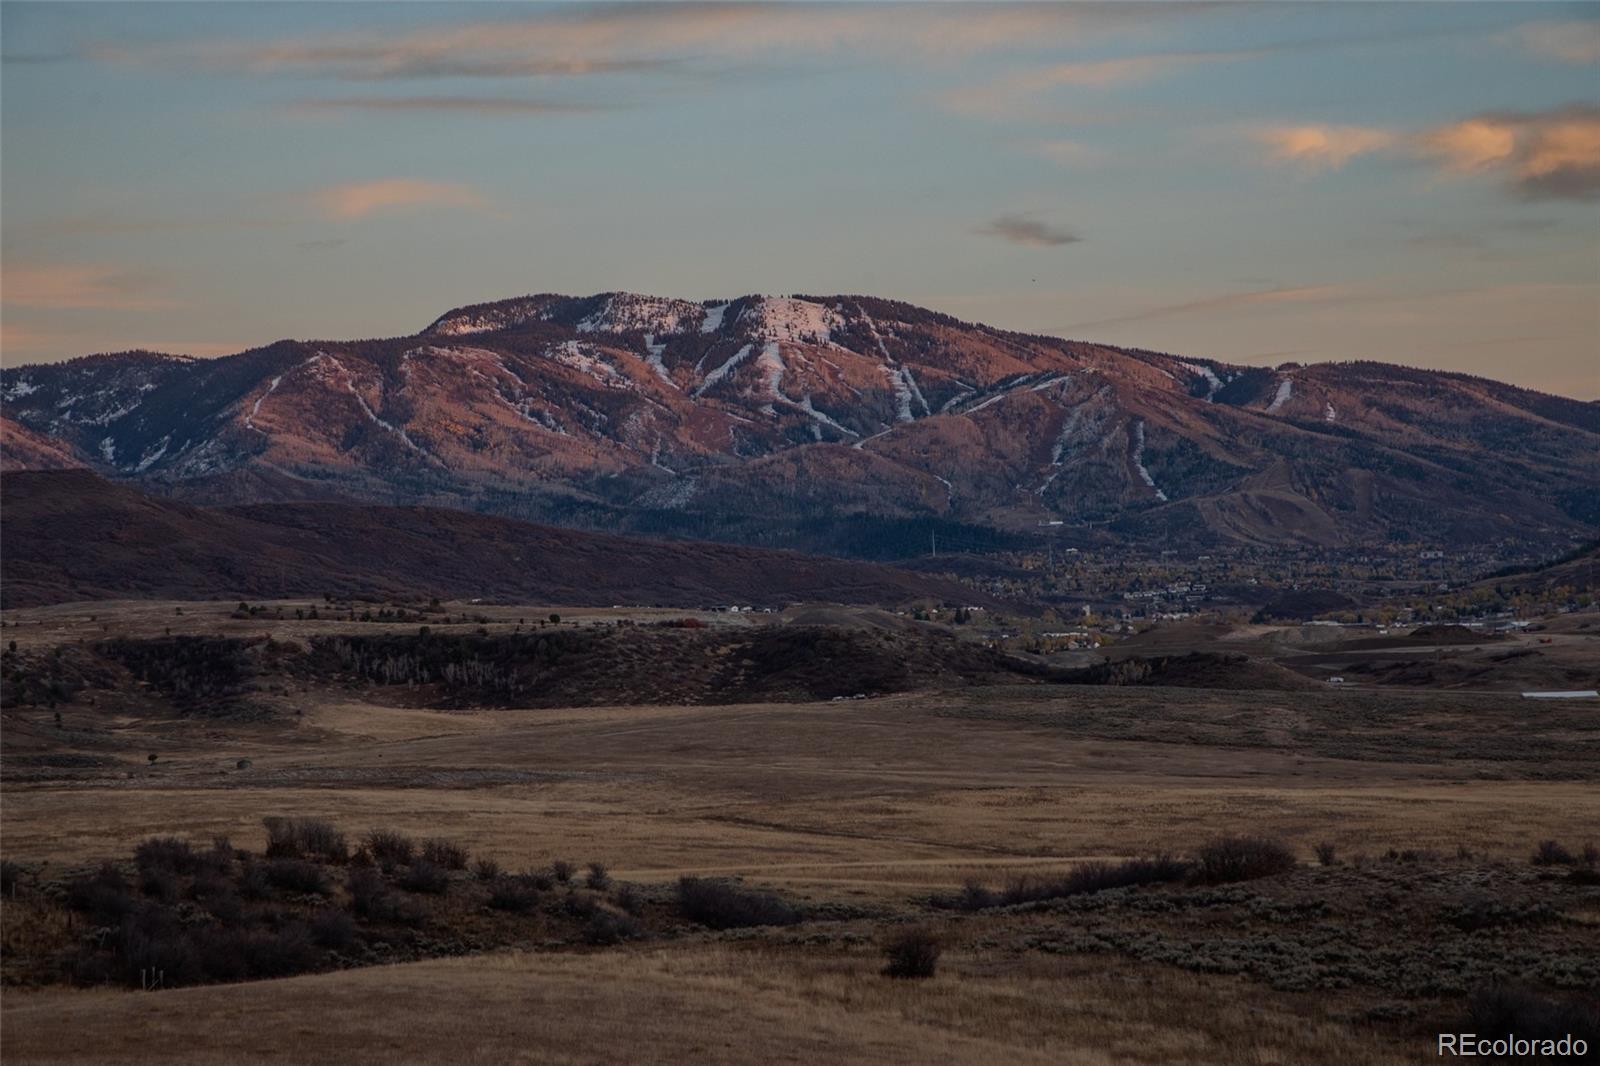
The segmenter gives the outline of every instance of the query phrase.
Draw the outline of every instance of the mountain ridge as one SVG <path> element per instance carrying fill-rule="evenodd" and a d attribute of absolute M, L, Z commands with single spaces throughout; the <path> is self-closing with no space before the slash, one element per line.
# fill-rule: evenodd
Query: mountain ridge
<path fill-rule="evenodd" d="M 358 341 L 285 341 L 210 361 L 134 352 L 0 372 L 5 415 L 29 431 L 64 443 L 86 466 L 180 498 L 227 504 L 333 494 L 383 502 L 432 503 L 580 526 L 666 531 L 733 540 L 759 539 L 767 529 L 862 519 L 945 521 L 1008 532 L 1055 525 L 1136 541 L 1351 547 L 1406 538 L 1442 543 L 1526 542 L 1532 554 L 1569 543 L 1599 526 L 1600 406 L 1485 379 L 1370 360 L 1266 368 L 1006 331 L 905 303 L 866 296 L 748 296 L 703 302 L 612 291 L 580 297 L 546 293 L 452 308 L 412 336 Z"/>

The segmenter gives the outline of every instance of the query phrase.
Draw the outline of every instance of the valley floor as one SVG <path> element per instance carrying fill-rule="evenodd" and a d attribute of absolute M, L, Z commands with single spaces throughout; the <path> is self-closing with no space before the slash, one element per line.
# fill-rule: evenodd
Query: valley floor
<path fill-rule="evenodd" d="M 1172 945 L 1225 935 L 1237 919 L 1263 942 L 1283 939 L 1282 913 L 1355 890 L 1375 901 L 1480 885 L 1561 913 L 1550 934 L 1580 953 L 1600 947 L 1600 892 L 1536 877 L 1527 855 L 1544 838 L 1581 846 L 1600 822 L 1600 724 L 1591 705 L 1532 703 L 1508 695 L 1428 692 L 1250 692 L 1035 686 L 977 687 L 827 703 L 447 711 L 381 702 L 367 690 L 287 685 L 264 719 L 196 719 L 71 706 L 59 731 L 44 707 L 7 709 L 1 818 L 7 857 L 47 876 L 128 852 L 144 836 L 172 833 L 260 848 L 264 815 L 324 816 L 355 837 L 374 825 L 454 840 L 513 869 L 563 860 L 605 862 L 614 878 L 665 892 L 680 875 L 733 875 L 807 905 L 846 907 L 844 918 L 780 930 L 717 934 L 687 929 L 664 939 L 597 949 L 570 944 L 157 993 L 8 988 L 3 1005 L 6 1062 L 708 1062 L 1390 1063 L 1428 1058 L 1427 1027 L 1459 1010 L 1461 993 L 1287 978 L 1251 964 L 1220 971 L 1117 939 L 1148 929 L 1136 912 L 952 914 L 927 908 L 929 894 L 1069 870 L 1087 860 L 1184 851 L 1217 834 L 1282 836 L 1305 865 L 1279 888 L 1195 903 L 1224 910 L 1205 927 L 1164 927 Z M 915 983 L 881 978 L 880 936 L 906 922 L 934 922 L 949 946 L 937 978 Z M 1411 968 L 1425 967 L 1435 918 L 1417 914 Z M 1324 842 L 1363 866 L 1314 867 L 1311 852 Z M 1109 944 L 1088 952 L 1072 945 L 1091 927 Z"/>

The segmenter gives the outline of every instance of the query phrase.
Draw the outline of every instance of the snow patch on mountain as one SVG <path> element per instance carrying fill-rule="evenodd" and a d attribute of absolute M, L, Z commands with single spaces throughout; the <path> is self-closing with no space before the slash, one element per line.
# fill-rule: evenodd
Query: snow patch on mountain
<path fill-rule="evenodd" d="M 704 308 L 704 315 L 699 328 L 700 334 L 711 334 L 720 332 L 726 312 L 730 304 L 726 302 Z"/>
<path fill-rule="evenodd" d="M 746 344 L 720 365 L 706 375 L 699 386 L 690 393 L 695 397 L 700 397 L 710 388 L 725 378 L 742 362 L 750 355 L 753 349 L 753 344 Z"/>
<path fill-rule="evenodd" d="M 776 400 L 788 400 L 781 390 L 781 384 L 786 368 L 782 360 L 780 345 L 774 341 L 764 345 L 756 365 L 763 375 L 769 398 Z"/>
<path fill-rule="evenodd" d="M 1325 421 L 1329 422 L 1333 422 L 1337 420 L 1337 413 L 1333 405 L 1329 402 L 1324 402 L 1324 411 L 1323 416 Z"/>
<path fill-rule="evenodd" d="M 646 351 L 646 362 L 661 380 L 669 386 L 675 389 L 679 388 L 670 375 L 662 360 L 662 356 L 666 348 L 666 342 L 655 343 L 654 333 L 646 333 L 644 339 Z"/>
<path fill-rule="evenodd" d="M 1210 367 L 1204 364 L 1186 361 L 1181 364 L 1202 377 L 1207 383 L 1208 389 L 1204 398 L 1208 402 L 1213 402 L 1215 394 L 1222 388 L 1224 383 Z"/>
<path fill-rule="evenodd" d="M 282 380 L 284 375 L 279 375 L 271 379 L 268 387 L 254 402 L 250 412 L 245 419 L 245 428 L 255 429 L 254 418 L 258 414 L 265 399 L 277 390 Z"/>
<path fill-rule="evenodd" d="M 566 341 L 546 349 L 544 353 L 547 358 L 589 376 L 608 388 L 627 389 L 630 385 L 629 380 L 607 361 L 594 355 L 592 347 L 587 353 L 579 341 Z"/>
<path fill-rule="evenodd" d="M 741 318 L 749 317 L 753 319 L 752 333 L 761 340 L 822 345 L 831 342 L 832 330 L 843 323 L 838 313 L 823 305 L 793 298 L 773 297 L 762 297 Z"/>
<path fill-rule="evenodd" d="M 1277 389 L 1273 399 L 1266 409 L 1266 413 L 1274 413 L 1281 409 L 1292 396 L 1293 386 L 1292 378 L 1284 377 L 1278 383 Z"/>
<path fill-rule="evenodd" d="M 1145 447 L 1145 424 L 1143 420 L 1138 420 L 1134 426 L 1134 446 L 1132 456 L 1133 462 L 1140 477 L 1146 485 L 1153 489 L 1157 500 L 1165 503 L 1168 499 L 1167 495 L 1157 487 L 1153 477 L 1143 463 L 1143 455 Z"/>
<path fill-rule="evenodd" d="M 158 447 L 153 450 L 146 450 L 142 455 L 140 460 L 134 468 L 136 473 L 143 473 L 167 453 L 171 438 L 170 434 L 163 437 Z"/>

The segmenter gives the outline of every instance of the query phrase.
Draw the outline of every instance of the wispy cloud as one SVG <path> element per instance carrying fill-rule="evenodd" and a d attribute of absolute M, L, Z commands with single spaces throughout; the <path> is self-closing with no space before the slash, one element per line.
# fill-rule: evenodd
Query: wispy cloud
<path fill-rule="evenodd" d="M 406 178 L 390 178 L 370 181 L 346 183 L 320 189 L 311 194 L 311 202 L 324 217 L 338 221 L 358 220 L 376 212 L 441 208 L 487 210 L 488 201 L 473 187 L 464 183 L 435 181 Z"/>
<path fill-rule="evenodd" d="M 3 287 L 3 301 L 6 306 L 32 309 L 138 311 L 173 308 L 174 302 L 158 294 L 152 278 L 135 272 L 103 265 L 39 265 L 35 266 L 7 266 L 0 277 Z"/>
<path fill-rule="evenodd" d="M 1269 149 L 1269 157 L 1276 161 L 1294 164 L 1311 170 L 1338 169 L 1355 157 L 1391 147 L 1397 139 L 1395 134 L 1386 130 L 1360 126 L 1314 124 L 1308 125 L 1269 127 L 1256 131 L 1255 138 Z"/>
<path fill-rule="evenodd" d="M 1002 47 L 1073 40 L 1088 26 L 1130 24 L 1150 17 L 1117 10 L 1117 5 L 967 4 L 936 5 L 709 3 L 680 3 L 555 7 L 531 16 L 484 19 L 403 34 L 359 33 L 271 42 L 208 41 L 148 49 L 109 44 L 94 51 L 99 58 L 132 62 L 178 62 L 244 73 L 271 74 L 289 71 L 358 80 L 454 77 L 571 76 L 655 69 L 678 60 L 773 51 L 870 50 L 878 54 L 960 56 Z"/>
<path fill-rule="evenodd" d="M 594 105 L 505 97 L 477 97 L 434 95 L 413 95 L 396 97 L 376 96 L 320 98 L 298 101 L 289 106 L 292 112 L 311 113 L 361 112 L 405 114 L 430 112 L 453 115 L 509 116 L 583 114 L 609 109 Z"/>
<path fill-rule="evenodd" d="M 1180 303 L 1161 305 L 1113 317 L 1076 323 L 1062 328 L 1061 332 L 1186 315 L 1208 313 L 1260 305 L 1330 302 L 1350 299 L 1354 295 L 1348 287 L 1337 285 L 1281 287 L 1238 293 L 1229 293 Z"/>
<path fill-rule="evenodd" d="M 1511 35 L 1526 49 L 1536 55 L 1575 65 L 1600 62 L 1600 20 L 1584 20 L 1540 22 L 1526 24 L 1517 28 Z"/>
<path fill-rule="evenodd" d="M 1040 247 L 1056 247 L 1080 242 L 1082 238 L 1071 230 L 1051 225 L 1024 215 L 1009 214 L 997 217 L 977 230 L 980 234 L 996 237 L 1012 243 Z"/>

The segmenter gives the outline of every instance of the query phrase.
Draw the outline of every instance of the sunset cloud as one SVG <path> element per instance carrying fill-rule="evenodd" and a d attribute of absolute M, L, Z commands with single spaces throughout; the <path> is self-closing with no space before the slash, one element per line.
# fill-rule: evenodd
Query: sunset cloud
<path fill-rule="evenodd" d="M 0 275 L 4 304 L 11 307 L 56 310 L 92 310 L 137 311 L 170 308 L 173 302 L 154 293 L 151 279 L 135 273 L 111 267 L 94 265 L 9 266 Z"/>
<path fill-rule="evenodd" d="M 1526 199 L 1565 199 L 1586 200 L 1600 197 L 1600 106 L 1574 105 L 1545 112 L 1495 113 L 1481 115 L 1426 131 L 1417 140 L 1417 149 L 1448 173 L 1488 172 L 1503 175 L 1510 189 Z"/>
<path fill-rule="evenodd" d="M 1398 136 L 1386 130 L 1359 126 L 1314 124 L 1308 125 L 1270 127 L 1257 132 L 1256 138 L 1269 149 L 1269 156 L 1275 161 L 1294 164 L 1313 170 L 1338 169 L 1355 157 L 1388 148 L 1396 142 Z"/>
<path fill-rule="evenodd" d="M 1057 247 L 1079 242 L 1083 239 L 1072 231 L 1058 227 L 1021 215 L 1001 215 L 977 230 L 981 234 L 997 237 L 1012 243 L 1040 247 Z"/>
<path fill-rule="evenodd" d="M 319 190 L 312 194 L 312 200 L 320 213 L 331 220 L 346 221 L 361 219 L 376 212 L 433 208 L 487 209 L 488 203 L 476 189 L 463 183 L 400 178 L 341 184 Z"/>
<path fill-rule="evenodd" d="M 1359 126 L 1313 125 L 1276 126 L 1254 131 L 1250 136 L 1268 148 L 1268 158 L 1274 162 L 1299 164 L 1314 170 L 1337 170 L 1359 156 L 1386 151 L 1427 162 L 1443 175 L 1491 174 L 1501 176 L 1510 190 L 1525 199 L 1586 200 L 1600 197 L 1600 106 L 1572 105 L 1547 111 L 1487 113 L 1413 132 Z"/>

